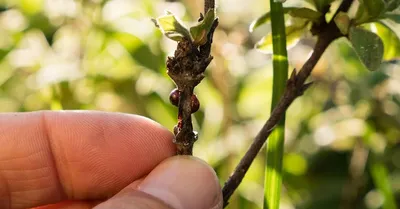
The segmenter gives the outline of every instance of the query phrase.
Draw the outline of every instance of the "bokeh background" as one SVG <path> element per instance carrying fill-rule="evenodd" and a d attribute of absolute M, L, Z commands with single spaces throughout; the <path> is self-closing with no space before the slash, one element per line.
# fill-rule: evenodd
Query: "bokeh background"
<path fill-rule="evenodd" d="M 0 112 L 21 112 L 43 110 L 96 110 L 140 114 L 151 118 L 172 130 L 176 122 L 177 109 L 168 102 L 168 94 L 175 86 L 166 74 L 165 61 L 167 56 L 173 54 L 176 43 L 164 37 L 149 19 L 162 15 L 167 8 L 190 25 L 194 23 L 203 9 L 203 0 L 166 1 L 156 0 L 0 0 Z M 385 62 L 379 70 L 373 72 L 367 71 L 358 60 L 346 40 L 340 40 L 331 45 L 317 66 L 312 77 L 316 84 L 288 109 L 284 164 L 284 177 L 281 208 L 286 209 L 340 208 L 344 209 L 357 208 L 373 209 L 383 207 L 385 193 L 391 190 L 400 206 L 400 69 L 398 60 L 400 56 L 400 40 L 380 24 L 369 24 L 368 27 L 382 38 L 385 44 Z M 222 184 L 228 177 L 269 115 L 272 90 L 272 67 L 271 56 L 254 49 L 255 43 L 270 31 L 268 24 L 250 34 L 248 28 L 253 20 L 269 10 L 268 0 L 220 0 L 217 5 L 220 24 L 216 32 L 212 52 L 214 59 L 206 73 L 206 78 L 195 90 L 201 103 L 200 111 L 194 114 L 194 126 L 199 132 L 199 140 L 195 146 L 194 154 L 210 163 L 219 175 Z M 260 153 L 227 208 L 261 208 L 263 199 L 264 153 Z M 307 33 L 289 49 L 290 68 L 299 68 L 308 57 L 314 41 Z M 289 1 L 284 4 L 302 4 L 306 1 Z"/>

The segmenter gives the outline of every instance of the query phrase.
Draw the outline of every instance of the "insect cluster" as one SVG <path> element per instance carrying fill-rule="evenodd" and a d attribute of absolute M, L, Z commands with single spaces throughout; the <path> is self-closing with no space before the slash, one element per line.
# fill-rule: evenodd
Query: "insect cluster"
<path fill-rule="evenodd" d="M 177 107 L 178 107 L 179 103 L 180 96 L 181 92 L 176 88 L 172 90 L 169 96 L 169 99 L 172 104 Z M 200 103 L 196 95 L 194 94 L 192 94 L 191 99 L 191 113 L 194 113 L 198 111 L 200 106 Z"/>

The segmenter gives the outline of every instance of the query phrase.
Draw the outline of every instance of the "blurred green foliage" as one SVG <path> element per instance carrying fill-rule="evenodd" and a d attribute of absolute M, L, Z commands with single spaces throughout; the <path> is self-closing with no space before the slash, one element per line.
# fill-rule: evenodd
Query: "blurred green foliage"
<path fill-rule="evenodd" d="M 185 0 L 176 2 L 154 0 L 0 0 L 0 112 L 71 109 L 113 111 L 144 115 L 157 121 L 171 130 L 176 122 L 177 109 L 168 102 L 168 94 L 175 86 L 166 74 L 165 61 L 167 56 L 173 53 L 176 43 L 164 37 L 150 20 L 162 14 L 166 8 L 185 21 L 194 23 L 202 9 L 202 1 Z M 385 62 L 378 71 L 370 72 L 360 63 L 354 51 L 345 40 L 339 40 L 332 44 L 318 64 L 313 74 L 316 84 L 290 107 L 287 114 L 283 185 L 281 208 L 350 208 L 380 209 L 384 204 L 383 191 L 378 190 L 379 185 L 390 186 L 400 206 L 400 41 L 386 26 L 376 23 L 364 25 L 380 36 L 385 46 L 384 55 Z M 222 184 L 227 178 L 269 115 L 272 89 L 272 61 L 270 56 L 262 54 L 254 49 L 254 44 L 270 30 L 267 24 L 250 34 L 248 29 L 251 22 L 269 10 L 268 4 L 260 0 L 232 0 L 219 2 L 218 9 L 220 24 L 216 32 L 212 52 L 214 59 L 207 72 L 206 79 L 195 89 L 201 104 L 201 111 L 195 114 L 194 125 L 200 134 L 193 153 L 211 164 L 219 175 Z M 263 197 L 264 154 L 259 155 L 227 208 L 261 208 Z M 289 51 L 290 66 L 299 68 L 307 58 L 315 41 L 306 34 Z M 284 5 L 304 3 L 308 1 L 287 1 Z M 399 28 L 393 20 L 390 28 Z M 378 176 L 381 181 L 373 181 L 373 176 Z"/>

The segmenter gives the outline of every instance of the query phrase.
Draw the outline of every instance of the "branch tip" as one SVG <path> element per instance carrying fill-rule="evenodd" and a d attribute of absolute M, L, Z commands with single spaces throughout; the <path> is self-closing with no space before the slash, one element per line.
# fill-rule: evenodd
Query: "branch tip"
<path fill-rule="evenodd" d="M 229 199 L 241 182 L 250 166 L 271 133 L 293 101 L 311 86 L 313 82 L 304 84 L 324 52 L 333 41 L 343 36 L 334 22 L 327 23 L 326 23 L 319 26 L 317 35 L 318 39 L 317 43 L 310 57 L 297 74 L 296 69 L 292 72 L 287 82 L 287 85 L 282 97 L 272 112 L 269 119 L 266 122 L 255 138 L 250 147 L 241 160 L 228 180 L 226 181 L 222 190 L 223 196 L 224 208 L 229 204 Z M 352 4 L 353 0 L 343 0 L 338 10 L 346 12 Z"/>
<path fill-rule="evenodd" d="M 193 93 L 195 87 L 201 82 L 204 77 L 204 72 L 212 60 L 214 58 L 210 54 L 213 34 L 218 24 L 218 20 L 214 20 L 211 29 L 207 35 L 207 43 L 199 47 L 190 40 L 184 37 L 178 44 L 173 57 L 167 57 L 166 67 L 167 65 L 167 73 L 169 76 L 175 83 L 179 92 L 178 113 L 178 123 L 174 128 L 175 137 L 173 141 L 176 145 L 178 155 L 192 155 L 193 145 L 198 138 L 197 132 L 193 131 L 193 127 L 191 118 L 191 114 L 197 111 L 200 105 L 196 97 Z M 206 14 L 209 9 L 215 8 L 215 0 L 205 0 L 205 10 L 204 14 Z M 198 21 L 202 21 L 205 17 L 201 12 Z M 197 106 L 192 101 L 194 97 L 197 101 Z"/>

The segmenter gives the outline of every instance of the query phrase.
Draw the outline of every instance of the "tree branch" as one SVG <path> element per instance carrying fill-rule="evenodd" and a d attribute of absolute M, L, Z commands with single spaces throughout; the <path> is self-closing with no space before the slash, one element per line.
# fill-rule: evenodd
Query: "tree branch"
<path fill-rule="evenodd" d="M 218 19 L 216 19 L 207 35 L 207 41 L 204 45 L 200 46 L 195 45 L 192 41 L 185 38 L 179 42 L 173 57 L 168 57 L 167 62 L 167 73 L 174 82 L 178 88 L 176 93 L 179 95 L 178 110 L 178 123 L 174 128 L 175 137 L 174 142 L 177 147 L 177 155 L 192 155 L 194 142 L 197 140 L 197 133 L 193 131 L 193 127 L 192 123 L 191 114 L 195 111 L 193 107 L 193 96 L 194 89 L 201 81 L 204 77 L 204 72 L 213 58 L 210 54 L 214 31 L 218 25 Z M 205 11 L 215 8 L 215 0 L 205 0 Z M 199 21 L 204 17 L 201 14 Z"/>
<path fill-rule="evenodd" d="M 224 207 L 228 204 L 229 199 L 241 182 L 250 166 L 264 144 L 276 125 L 284 114 L 290 105 L 297 97 L 301 96 L 310 85 L 304 83 L 321 57 L 330 44 L 335 40 L 343 36 L 340 31 L 332 20 L 329 24 L 322 24 L 323 28 L 319 28 L 318 40 L 312 54 L 297 74 L 296 75 L 296 70 L 293 71 L 290 78 L 288 79 L 284 93 L 280 100 L 272 112 L 270 117 L 255 138 L 253 142 L 248 150 L 235 169 L 233 173 L 226 182 L 222 190 L 223 193 Z M 354 0 L 344 0 L 338 9 L 346 13 Z"/>
<path fill-rule="evenodd" d="M 207 13 L 209 9 L 215 9 L 215 0 L 205 0 L 204 5 L 204 14 L 205 14 Z"/>

